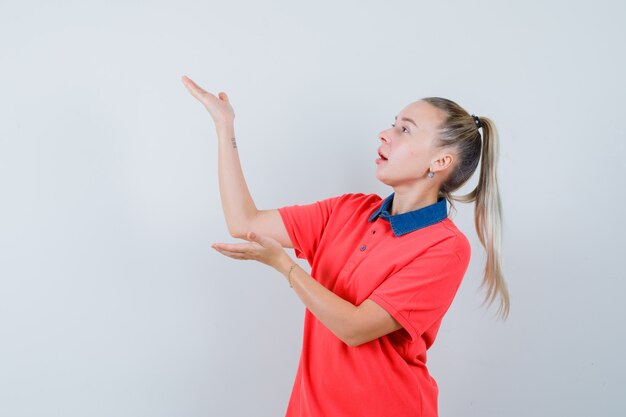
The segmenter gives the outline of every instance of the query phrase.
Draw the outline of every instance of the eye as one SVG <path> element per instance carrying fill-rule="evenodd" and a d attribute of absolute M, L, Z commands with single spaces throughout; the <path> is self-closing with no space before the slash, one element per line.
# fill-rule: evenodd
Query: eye
<path fill-rule="evenodd" d="M 405 133 L 409 133 L 408 129 L 407 128 L 403 126 L 402 128 Z M 392 127 L 395 127 L 395 124 L 391 124 Z"/>

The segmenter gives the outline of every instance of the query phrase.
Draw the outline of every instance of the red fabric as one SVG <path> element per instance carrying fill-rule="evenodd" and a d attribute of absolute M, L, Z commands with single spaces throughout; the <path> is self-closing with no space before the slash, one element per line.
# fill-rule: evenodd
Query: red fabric
<path fill-rule="evenodd" d="M 426 367 L 426 351 L 433 343 L 444 315 L 452 302 L 469 263 L 471 249 L 468 240 L 449 218 L 398 237 L 394 235 L 388 220 L 379 217 L 373 223 L 366 220 L 382 203 L 382 198 L 375 194 L 354 193 L 328 198 L 311 204 L 286 206 L 278 209 L 294 246 L 295 255 L 310 262 L 312 276 L 328 289 L 357 306 L 368 298 L 380 305 L 402 324 L 403 328 L 357 347 L 348 346 L 323 325 L 310 311 L 306 308 L 302 350 L 293 388 L 285 417 L 435 417 L 438 413 L 438 386 Z"/>

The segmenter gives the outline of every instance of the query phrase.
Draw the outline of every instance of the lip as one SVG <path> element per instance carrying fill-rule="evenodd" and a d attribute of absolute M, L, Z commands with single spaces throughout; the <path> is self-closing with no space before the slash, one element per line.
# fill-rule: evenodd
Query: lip
<path fill-rule="evenodd" d="M 387 160 L 389 159 L 383 159 L 384 154 L 382 152 L 380 148 L 378 150 L 379 159 L 378 157 L 375 161 L 377 165 L 378 164 L 388 161 Z"/>

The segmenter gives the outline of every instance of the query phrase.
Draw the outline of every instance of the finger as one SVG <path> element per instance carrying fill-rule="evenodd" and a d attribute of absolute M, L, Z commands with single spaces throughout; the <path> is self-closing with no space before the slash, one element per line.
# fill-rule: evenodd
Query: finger
<path fill-rule="evenodd" d="M 213 245 L 217 248 L 224 249 L 233 252 L 246 252 L 252 249 L 252 245 L 247 243 L 241 244 L 230 244 L 218 243 L 220 244 L 215 244 Z"/>
<path fill-rule="evenodd" d="M 231 251 L 224 249 L 219 248 L 215 248 L 217 251 L 223 254 L 232 258 L 237 259 L 243 260 L 248 259 L 247 255 L 245 253 L 241 252 L 237 252 Z"/>
<path fill-rule="evenodd" d="M 198 98 L 202 96 L 203 95 L 208 94 L 208 92 L 202 88 L 193 81 L 187 77 L 186 76 L 183 78 L 183 82 L 185 86 L 192 94 L 193 95 Z"/>
<path fill-rule="evenodd" d="M 186 75 L 182 77 L 183 83 L 187 86 L 197 89 L 202 90 L 202 88 L 198 85 L 191 79 L 187 76 Z"/>
<path fill-rule="evenodd" d="M 245 259 L 255 259 L 256 257 L 254 250 L 256 249 L 255 243 L 245 244 L 234 244 L 216 243 L 212 245 L 215 249 L 225 253 L 243 255 Z"/>
<path fill-rule="evenodd" d="M 251 231 L 246 234 L 246 239 L 257 243 L 263 247 L 267 247 L 270 243 L 267 238 L 267 237 Z"/>
<path fill-rule="evenodd" d="M 213 246 L 213 250 L 214 249 L 220 253 L 229 256 L 240 256 L 244 253 L 237 251 L 229 250 L 223 247 L 223 245 L 221 246 Z"/>
<path fill-rule="evenodd" d="M 226 251 L 230 253 L 243 253 L 247 251 L 247 249 L 243 247 L 241 247 L 245 245 L 239 244 L 230 244 L 220 243 L 216 243 L 211 246 L 215 248 L 216 249 L 222 251 Z"/>
<path fill-rule="evenodd" d="M 247 232 L 243 237 L 243 239 L 247 240 L 247 241 L 260 243 L 261 239 L 262 239 L 261 236 L 256 233 L 252 232 Z"/>

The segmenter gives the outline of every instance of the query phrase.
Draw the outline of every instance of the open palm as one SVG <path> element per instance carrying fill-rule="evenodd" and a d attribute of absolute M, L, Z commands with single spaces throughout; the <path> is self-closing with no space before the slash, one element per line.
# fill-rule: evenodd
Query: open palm
<path fill-rule="evenodd" d="M 234 111 L 225 92 L 219 92 L 217 96 L 205 90 L 188 77 L 186 76 L 182 76 L 182 82 L 190 93 L 204 105 L 211 115 L 216 125 L 226 123 L 233 122 L 235 116 Z"/>

